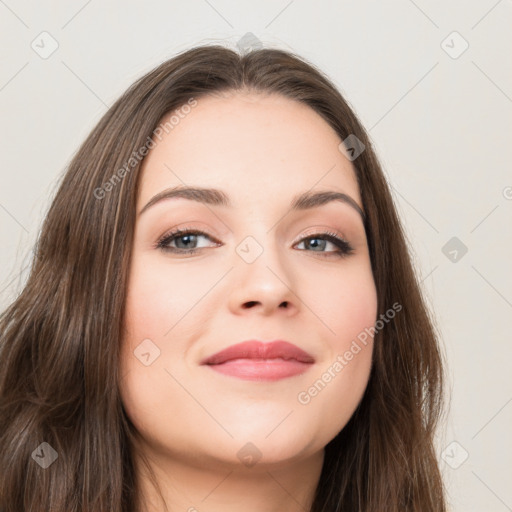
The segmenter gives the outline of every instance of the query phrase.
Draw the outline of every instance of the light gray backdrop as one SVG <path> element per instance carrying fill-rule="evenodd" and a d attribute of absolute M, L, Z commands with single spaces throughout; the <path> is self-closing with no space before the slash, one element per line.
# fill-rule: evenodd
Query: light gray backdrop
<path fill-rule="evenodd" d="M 122 2 L 93 0 L 49 1 L 0 0 L 0 92 L 2 161 L 0 167 L 0 305 L 2 309 L 16 296 L 26 277 L 33 244 L 56 184 L 77 147 L 115 99 L 138 77 L 174 54 L 200 43 L 239 45 L 263 44 L 295 51 L 323 69 L 343 92 L 370 133 L 393 188 L 394 197 L 403 220 L 425 292 L 437 318 L 448 362 L 452 402 L 438 449 L 454 512 L 512 512 L 512 381 L 511 377 L 512 255 L 512 70 L 510 64 L 512 4 L 510 0 L 453 1 L 399 0 L 380 2 L 282 0 L 243 2 L 220 0 Z"/>

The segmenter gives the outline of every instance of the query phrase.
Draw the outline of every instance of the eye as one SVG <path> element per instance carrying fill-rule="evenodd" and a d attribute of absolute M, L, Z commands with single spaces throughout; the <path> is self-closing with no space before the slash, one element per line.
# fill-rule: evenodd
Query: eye
<path fill-rule="evenodd" d="M 183 254 L 192 254 L 203 248 L 208 247 L 208 245 L 198 245 L 198 243 L 201 238 L 212 239 L 208 234 L 201 231 L 188 229 L 176 229 L 164 235 L 156 244 L 156 248 L 163 250 L 161 251 Z M 219 244 L 215 241 L 218 246 Z"/>
<path fill-rule="evenodd" d="M 206 239 L 212 241 L 214 246 L 222 245 L 209 235 L 203 231 L 191 229 L 176 229 L 165 234 L 156 244 L 156 248 L 166 252 L 177 254 L 193 254 L 204 248 L 211 247 L 212 245 L 204 244 L 200 245 L 200 239 Z M 342 257 L 347 256 L 353 252 L 353 248 L 350 243 L 340 237 L 336 234 L 331 232 L 324 232 L 310 235 L 302 239 L 296 246 L 300 249 L 318 253 L 323 257 Z M 327 250 L 329 245 L 334 247 L 334 250 Z M 298 247 L 304 243 L 305 249 Z"/>
<path fill-rule="evenodd" d="M 310 252 L 318 252 L 324 257 L 342 257 L 347 256 L 353 252 L 354 250 L 350 243 L 340 237 L 334 233 L 329 232 L 328 232 L 314 234 L 302 239 L 297 246 L 302 244 L 313 249 L 313 251 L 307 251 Z M 323 250 L 330 245 L 336 248 L 333 250 Z"/>

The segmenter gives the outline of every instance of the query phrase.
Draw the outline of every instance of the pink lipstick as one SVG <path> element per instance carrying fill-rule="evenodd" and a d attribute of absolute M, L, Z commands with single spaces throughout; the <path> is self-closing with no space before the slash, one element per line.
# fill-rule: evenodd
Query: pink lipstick
<path fill-rule="evenodd" d="M 274 381 L 300 374 L 308 370 L 314 362 L 314 358 L 309 354 L 295 345 L 288 342 L 279 340 L 267 343 L 254 340 L 250 340 L 233 345 L 204 359 L 200 364 L 208 366 L 219 373 L 247 380 Z"/>

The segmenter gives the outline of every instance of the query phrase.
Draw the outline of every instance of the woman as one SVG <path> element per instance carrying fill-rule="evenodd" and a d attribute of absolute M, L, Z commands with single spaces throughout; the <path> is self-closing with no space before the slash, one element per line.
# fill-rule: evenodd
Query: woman
<path fill-rule="evenodd" d="M 133 84 L 100 121 L 73 159 L 47 215 L 27 285 L 1 318 L 0 373 L 1 509 L 5 511 L 227 511 L 243 506 L 246 511 L 445 511 L 444 492 L 433 443 L 442 398 L 442 368 L 436 333 L 421 295 L 389 189 L 365 131 L 339 92 L 323 74 L 300 58 L 280 50 L 262 49 L 242 56 L 216 45 L 191 49 L 166 62 Z"/>

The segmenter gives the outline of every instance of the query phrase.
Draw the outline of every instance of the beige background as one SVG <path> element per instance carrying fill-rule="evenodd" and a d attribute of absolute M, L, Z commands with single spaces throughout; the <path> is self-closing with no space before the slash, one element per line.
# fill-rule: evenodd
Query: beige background
<path fill-rule="evenodd" d="M 16 0 L 0 0 L 0 32 L 1 48 L 0 91 L 2 159 L 0 170 L 0 305 L 2 309 L 15 297 L 26 277 L 33 243 L 57 183 L 77 147 L 115 99 L 138 77 L 174 54 L 199 43 L 221 43 L 236 46 L 242 36 L 251 31 L 264 45 L 293 50 L 323 69 L 337 84 L 368 129 L 390 180 L 427 297 L 438 319 L 448 362 L 452 401 L 438 449 L 454 512 L 504 512 L 512 509 L 512 381 L 511 377 L 512 251 L 512 70 L 510 63 L 512 8 L 511 0 L 347 2 L 293 0 L 238 2 L 232 0 L 158 1 L 147 2 L 83 0 L 43 2 Z"/>

